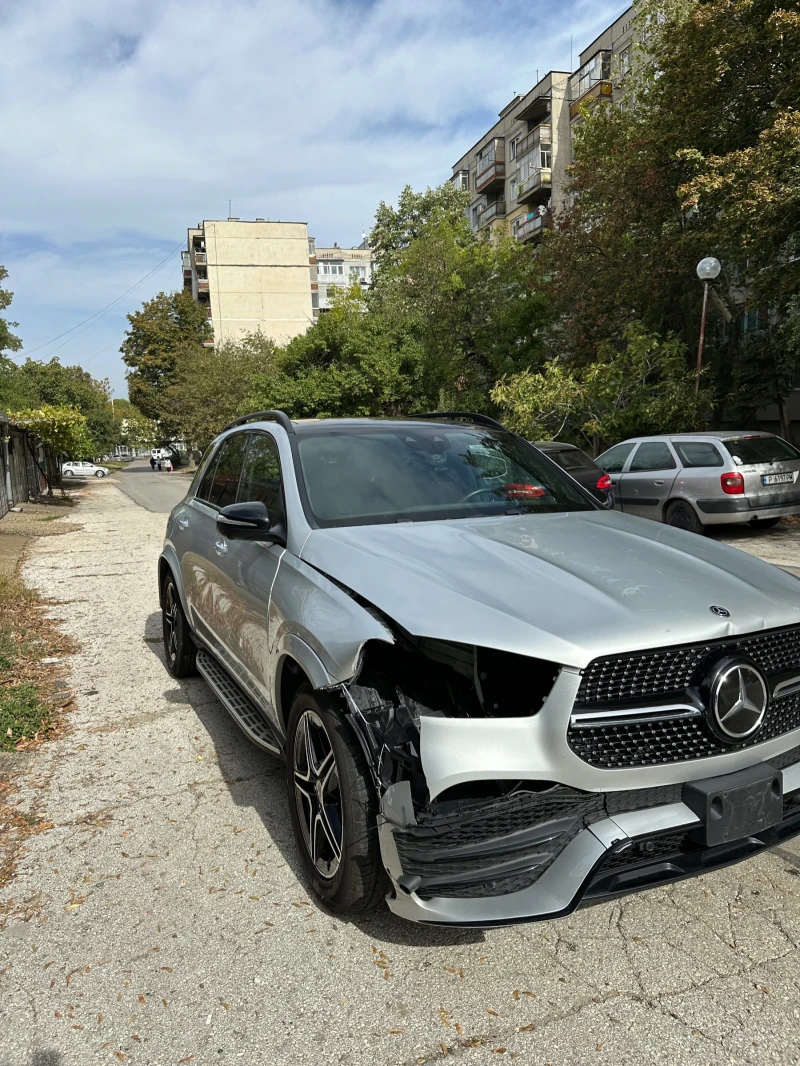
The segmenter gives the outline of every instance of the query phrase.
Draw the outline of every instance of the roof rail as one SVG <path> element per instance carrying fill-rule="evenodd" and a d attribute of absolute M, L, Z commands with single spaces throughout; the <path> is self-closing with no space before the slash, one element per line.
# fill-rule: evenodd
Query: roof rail
<path fill-rule="evenodd" d="M 457 419 L 470 421 L 476 424 L 505 430 L 506 428 L 501 422 L 488 416 L 479 413 L 467 412 L 437 412 L 431 413 L 412 414 L 405 416 L 410 419 L 445 420 L 453 420 Z"/>
<path fill-rule="evenodd" d="M 221 432 L 223 432 L 252 421 L 273 421 L 278 423 L 288 434 L 294 434 L 295 430 L 291 421 L 285 412 L 273 410 L 255 412 L 242 416 L 226 425 Z"/>

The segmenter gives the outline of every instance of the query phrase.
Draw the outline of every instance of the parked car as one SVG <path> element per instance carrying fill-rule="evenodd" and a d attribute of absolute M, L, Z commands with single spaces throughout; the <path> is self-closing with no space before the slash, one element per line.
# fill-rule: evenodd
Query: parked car
<path fill-rule="evenodd" d="M 660 521 L 701 534 L 706 526 L 727 523 L 746 523 L 763 528 L 773 527 L 782 516 L 800 513 L 800 451 L 783 439 L 770 433 L 747 431 L 719 431 L 633 438 L 613 447 L 598 457 L 597 464 L 610 475 L 614 487 L 616 506 L 625 512 Z"/>
<path fill-rule="evenodd" d="M 105 477 L 111 472 L 109 468 L 88 461 L 82 462 L 75 461 L 62 463 L 62 477 L 80 477 L 85 478 L 93 476 L 99 478 Z"/>
<path fill-rule="evenodd" d="M 233 421 L 210 446 L 186 496 L 170 515 L 158 570 L 166 666 L 174 678 L 199 671 L 248 738 L 286 763 L 288 809 L 303 865 L 315 892 L 331 906 L 353 914 L 385 897 L 395 914 L 425 923 L 483 926 L 562 916 L 581 904 L 707 871 L 746 858 L 800 833 L 800 588 L 796 578 L 744 552 L 605 508 L 542 453 L 485 416 L 441 414 L 402 419 L 325 419 L 293 422 L 282 412 L 262 412 Z"/>
<path fill-rule="evenodd" d="M 613 507 L 614 501 L 612 482 L 608 474 L 598 467 L 595 461 L 574 445 L 556 441 L 537 441 L 534 445 L 565 470 L 604 504 L 609 507 Z"/>

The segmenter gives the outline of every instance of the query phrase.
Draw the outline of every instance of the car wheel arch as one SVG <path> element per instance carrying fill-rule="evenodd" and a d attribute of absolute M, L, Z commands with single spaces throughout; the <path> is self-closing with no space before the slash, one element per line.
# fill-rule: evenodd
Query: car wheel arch
<path fill-rule="evenodd" d="M 672 495 L 664 502 L 662 509 L 662 522 L 665 522 L 667 513 L 671 505 L 675 503 L 682 503 L 687 505 L 694 511 L 698 518 L 698 519 L 702 521 L 700 514 L 697 508 L 691 500 L 679 495 Z"/>

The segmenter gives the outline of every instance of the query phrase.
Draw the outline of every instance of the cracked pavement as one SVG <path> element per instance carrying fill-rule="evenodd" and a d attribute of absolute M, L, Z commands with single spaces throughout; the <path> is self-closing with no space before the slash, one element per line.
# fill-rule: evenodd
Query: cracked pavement
<path fill-rule="evenodd" d="M 580 910 L 566 920 L 487 931 L 426 928 L 405 924 L 384 911 L 346 922 L 317 905 L 301 875 L 289 822 L 283 768 L 248 744 L 200 678 L 177 683 L 164 670 L 155 572 L 166 516 L 142 509 L 110 481 L 98 486 L 72 516 L 84 529 L 36 542 L 24 570 L 26 579 L 59 604 L 52 609 L 82 646 L 70 665 L 77 702 L 65 736 L 18 760 L 19 805 L 54 825 L 28 839 L 14 879 L 0 894 L 7 908 L 0 938 L 0 1066 L 92 1066 L 96 1063 L 167 1064 L 254 1063 L 410 1066 L 452 1058 L 475 1066 L 511 1059 L 538 1065 L 800 1063 L 800 843 L 792 842 L 740 865 L 673 886 Z M 785 564 L 798 559 L 782 538 Z"/>

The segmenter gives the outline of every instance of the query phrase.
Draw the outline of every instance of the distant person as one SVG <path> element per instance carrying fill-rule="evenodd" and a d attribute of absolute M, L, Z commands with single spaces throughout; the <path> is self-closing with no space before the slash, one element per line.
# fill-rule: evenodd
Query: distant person
<path fill-rule="evenodd" d="M 162 470 L 162 462 L 160 458 L 159 459 L 157 463 L 158 471 L 161 472 Z"/>
<path fill-rule="evenodd" d="M 156 462 L 155 458 L 151 454 L 150 459 L 151 470 L 155 471 Z"/>
<path fill-rule="evenodd" d="M 173 466 L 171 458 L 167 457 L 165 461 L 165 467 L 167 472 L 173 472 Z"/>

